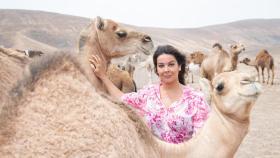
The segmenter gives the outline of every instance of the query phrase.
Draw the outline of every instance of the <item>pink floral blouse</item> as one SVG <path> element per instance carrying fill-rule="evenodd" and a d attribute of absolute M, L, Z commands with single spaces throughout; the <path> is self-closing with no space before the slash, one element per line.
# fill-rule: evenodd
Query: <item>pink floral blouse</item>
<path fill-rule="evenodd" d="M 203 93 L 195 90 L 188 86 L 184 86 L 183 91 L 183 95 L 180 100 L 174 102 L 168 108 L 164 106 L 160 99 L 160 84 L 154 84 L 145 87 L 137 92 L 127 93 L 122 96 L 122 101 L 136 108 L 139 113 L 144 117 L 154 134 L 155 135 L 165 141 L 172 143 L 180 143 L 191 138 L 193 134 L 195 134 L 198 129 L 202 127 L 208 116 L 210 109 L 204 98 Z"/>

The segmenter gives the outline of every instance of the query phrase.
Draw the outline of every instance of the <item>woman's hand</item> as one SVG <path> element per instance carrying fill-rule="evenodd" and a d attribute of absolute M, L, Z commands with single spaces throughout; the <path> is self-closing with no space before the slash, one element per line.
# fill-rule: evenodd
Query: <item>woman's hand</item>
<path fill-rule="evenodd" d="M 120 101 L 121 101 L 121 97 L 123 94 L 123 92 L 119 90 L 107 76 L 106 69 L 106 65 L 103 60 L 99 57 L 95 55 L 92 55 L 92 56 L 89 60 L 92 70 L 96 76 L 100 79 L 101 79 L 107 90 L 110 95 Z"/>
<path fill-rule="evenodd" d="M 103 79 L 107 77 L 106 74 L 106 68 L 105 64 L 101 58 L 100 60 L 100 57 L 95 55 L 91 55 L 93 56 L 89 59 L 90 65 L 92 69 L 92 70 L 96 76 L 102 80 Z"/>

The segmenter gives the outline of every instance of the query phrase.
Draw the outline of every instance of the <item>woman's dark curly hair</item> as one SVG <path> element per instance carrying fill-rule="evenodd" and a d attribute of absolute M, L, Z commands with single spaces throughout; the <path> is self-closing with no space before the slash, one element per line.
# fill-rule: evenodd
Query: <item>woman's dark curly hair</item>
<path fill-rule="evenodd" d="M 185 85 L 185 77 L 184 79 L 185 73 L 186 59 L 185 55 L 180 52 L 174 47 L 170 45 L 161 45 L 163 46 L 158 46 L 153 56 L 153 61 L 156 75 L 157 73 L 158 75 L 157 68 L 157 59 L 160 55 L 165 54 L 171 55 L 174 56 L 179 66 L 181 66 L 181 70 L 180 70 L 178 75 L 179 81 L 181 84 Z"/>

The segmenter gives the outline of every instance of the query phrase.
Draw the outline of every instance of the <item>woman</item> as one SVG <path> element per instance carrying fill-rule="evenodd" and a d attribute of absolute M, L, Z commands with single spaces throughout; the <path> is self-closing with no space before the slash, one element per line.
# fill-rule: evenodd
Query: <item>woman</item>
<path fill-rule="evenodd" d="M 125 103 L 134 107 L 145 119 L 148 125 L 156 136 L 165 141 L 172 143 L 180 143 L 191 138 L 196 133 L 198 129 L 202 127 L 206 119 L 210 109 L 205 100 L 202 93 L 196 91 L 188 86 L 185 86 L 184 78 L 186 61 L 185 56 L 172 46 L 168 45 L 158 47 L 153 56 L 153 60 L 155 68 L 155 72 L 158 76 L 160 81 L 159 83 L 146 86 L 137 92 L 127 93 L 122 93 L 109 79 L 106 75 L 106 71 L 102 65 L 102 61 L 94 55 L 90 61 L 92 68 L 96 76 L 100 78 L 106 87 L 111 96 Z"/>

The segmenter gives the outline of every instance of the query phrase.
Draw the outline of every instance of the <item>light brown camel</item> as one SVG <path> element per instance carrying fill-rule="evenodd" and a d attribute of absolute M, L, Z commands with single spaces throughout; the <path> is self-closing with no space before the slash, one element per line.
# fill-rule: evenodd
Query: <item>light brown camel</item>
<path fill-rule="evenodd" d="M 138 32 L 137 32 L 130 28 L 117 23 L 111 20 L 104 20 L 98 17 L 92 23 L 81 32 L 79 42 L 79 49 L 82 55 L 84 62 L 82 62 L 85 67 L 85 71 L 90 75 L 87 76 L 92 76 L 90 79 L 96 89 L 104 91 L 105 87 L 101 83 L 101 82 L 93 73 L 90 67 L 89 59 L 93 53 L 98 55 L 101 59 L 105 61 L 106 65 L 103 65 L 107 68 L 112 58 L 121 57 L 127 55 L 143 54 L 148 55 L 150 54 L 153 48 L 153 44 L 151 39 L 148 35 Z"/>
<path fill-rule="evenodd" d="M 178 145 L 169 144 L 158 140 L 159 143 L 160 153 L 164 155 L 163 157 L 190 158 L 200 158 L 204 157 L 211 158 L 233 158 L 235 154 L 247 133 L 250 123 L 250 112 L 255 102 L 261 91 L 261 85 L 254 81 L 254 77 L 248 76 L 248 74 L 243 74 L 236 71 L 225 72 L 218 75 L 214 78 L 210 86 L 207 79 L 202 80 L 202 87 L 206 92 L 210 89 L 210 93 L 206 94 L 207 97 L 211 97 L 211 106 L 212 108 L 209 117 L 200 131 L 193 138 L 186 142 Z"/>
<path fill-rule="evenodd" d="M 135 83 L 133 79 L 130 75 L 128 71 L 120 69 L 117 65 L 111 64 L 110 64 L 107 70 L 107 75 L 108 75 L 110 80 L 123 92 L 125 93 L 132 92 L 136 92 L 137 90 L 136 84 Z"/>
<path fill-rule="evenodd" d="M 151 38 L 147 35 L 140 33 L 109 20 L 106 21 L 101 23 L 102 24 L 97 24 L 97 29 L 91 24 L 83 30 L 80 35 L 79 44 L 79 50 L 81 53 L 86 52 L 92 52 L 100 55 L 101 59 L 105 60 L 107 64 L 103 66 L 108 67 L 107 72 L 112 77 L 110 77 L 115 85 L 119 88 L 125 92 L 135 91 L 136 87 L 136 84 L 130 84 L 135 83 L 132 78 L 127 78 L 125 71 L 122 73 L 118 73 L 114 66 L 109 67 L 111 58 L 120 57 L 125 55 L 132 56 L 136 54 L 143 54 L 149 55 L 153 47 Z M 104 87 L 100 87 L 101 83 L 100 83 L 99 79 L 94 76 L 94 82 L 99 82 L 95 87 L 104 91 Z M 99 30 L 96 36 L 96 32 L 93 29 Z M 103 36 L 108 36 L 108 37 L 100 39 Z M 86 63 L 88 67 L 89 65 L 88 60 Z M 93 76 L 93 72 L 88 72 L 91 73 Z M 94 35 L 94 38 L 90 37 Z M 88 55 L 85 56 L 88 58 Z M 123 80 L 127 79 L 129 80 Z"/>
<path fill-rule="evenodd" d="M 118 157 L 126 158 L 131 157 L 139 158 L 182 157 L 186 158 L 199 157 L 232 157 L 248 131 L 250 111 L 260 91 L 259 86 L 248 77 L 246 75 L 235 72 L 227 72 L 220 74 L 213 79 L 211 86 L 214 90 L 210 93 L 212 97 L 212 110 L 207 121 L 201 131 L 188 142 L 176 145 L 165 143 L 152 136 L 148 128 L 135 113 L 124 105 L 112 102 L 109 98 L 105 98 L 96 93 L 81 64 L 77 57 L 68 53 L 57 53 L 56 55 L 38 59 L 38 62 L 33 62 L 30 66 L 30 70 L 22 81 L 13 90 L 10 98 L 13 102 L 5 105 L 5 109 L 0 115 L 0 154 L 2 158 L 19 156 L 24 157 Z M 205 89 L 210 88 L 209 84 Z M 205 81 L 205 86 L 209 83 Z"/>
<path fill-rule="evenodd" d="M 217 48 L 218 50 L 219 51 L 215 52 L 211 55 L 210 55 L 205 59 L 203 61 L 201 65 L 200 73 L 203 78 L 206 78 L 211 81 L 215 75 L 216 75 L 222 72 L 231 71 L 236 70 L 238 61 L 238 55 L 243 51 L 245 51 L 245 47 L 241 44 L 235 44 L 230 46 L 230 54 L 229 54 L 224 50 L 220 44 L 216 43 L 213 46 L 213 48 Z"/>
<path fill-rule="evenodd" d="M 134 78 L 134 74 L 135 68 L 134 64 L 138 63 L 137 59 L 136 58 L 134 54 L 133 56 L 129 56 L 122 62 L 117 64 L 117 67 L 122 70 L 118 70 L 114 72 L 116 73 L 110 74 L 114 70 L 110 70 L 110 66 L 108 70 L 109 71 L 111 72 L 106 74 L 109 74 L 109 78 L 114 78 L 116 79 L 112 80 L 115 85 L 121 90 L 124 92 L 132 92 L 132 91 L 136 92 L 137 90 L 136 82 L 135 82 Z M 127 72 L 129 74 L 129 78 L 127 74 Z M 120 71 L 122 72 L 119 72 Z M 111 77 L 112 76 L 114 77 Z M 120 84 L 121 83 L 123 84 Z M 123 86 L 120 86 L 121 85 Z"/>
<path fill-rule="evenodd" d="M 254 61 L 252 59 L 252 61 L 248 58 L 243 59 L 240 63 L 243 63 L 249 66 L 254 66 L 256 68 L 258 75 L 258 79 L 261 83 L 260 76 L 259 68 L 260 70 L 261 68 L 262 78 L 263 83 L 265 83 L 264 74 L 264 70 L 266 67 L 267 71 L 267 84 L 269 83 L 270 75 L 270 70 L 272 74 L 271 81 L 271 85 L 273 85 L 274 77 L 274 62 L 273 57 L 267 52 L 269 51 L 262 49 L 257 55 Z"/>
<path fill-rule="evenodd" d="M 0 113 L 4 103 L 9 95 L 8 92 L 8 90 L 12 88 L 19 78 L 21 78 L 25 67 L 30 61 L 30 59 L 26 56 L 25 55 L 14 50 L 9 48 L 0 47 L 0 94 Z"/>
<path fill-rule="evenodd" d="M 194 51 L 194 52 L 190 54 L 186 57 L 187 59 L 186 74 L 188 77 L 190 73 L 191 77 L 191 83 L 194 83 L 193 78 L 194 74 L 198 74 L 199 76 L 200 72 L 200 67 L 202 63 L 202 62 L 206 57 L 206 56 L 203 52 L 199 51 Z M 189 80 L 189 77 L 188 78 Z"/>
<path fill-rule="evenodd" d="M 138 57 L 133 56 L 129 56 L 125 61 L 119 64 L 118 63 L 118 67 L 122 69 L 123 70 L 127 71 L 129 73 L 131 78 L 135 77 L 134 76 L 135 67 L 134 64 L 137 63 L 137 59 L 134 59 Z"/>
<path fill-rule="evenodd" d="M 152 147 L 152 136 L 149 130 L 137 115 L 125 106 L 121 104 L 113 102 L 97 93 L 94 86 L 84 68 L 78 54 L 65 53 L 61 52 L 53 55 L 49 54 L 44 55 L 44 58 L 38 58 L 31 63 L 25 77 L 11 92 L 10 102 L 6 102 L 0 115 L 0 152 L 1 158 L 16 157 L 20 155 L 20 157 L 108 157 L 114 158 L 118 157 L 129 158 L 127 157 L 143 158 L 156 157 L 158 151 Z"/>

